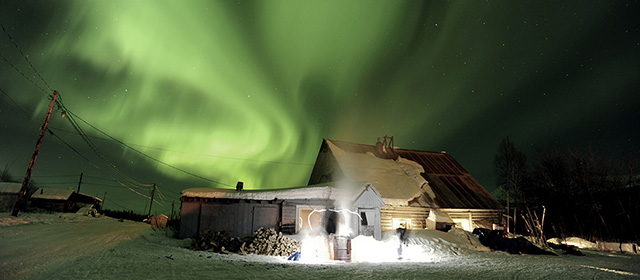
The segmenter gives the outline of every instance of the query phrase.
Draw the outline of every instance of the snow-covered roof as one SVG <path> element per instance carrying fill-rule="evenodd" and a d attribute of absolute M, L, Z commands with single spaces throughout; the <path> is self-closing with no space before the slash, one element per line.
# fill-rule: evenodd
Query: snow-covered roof
<path fill-rule="evenodd" d="M 370 183 L 334 183 L 332 184 L 326 184 L 310 186 L 280 189 L 262 190 L 247 190 L 237 191 L 233 189 L 201 188 L 195 188 L 187 189 L 182 191 L 182 197 L 205 198 L 243 199 L 258 200 L 273 200 L 277 199 L 282 200 L 308 199 L 331 200 L 335 201 L 342 200 L 346 200 L 352 202 L 358 199 L 366 190 L 371 189 L 377 195 L 379 194 Z"/>
<path fill-rule="evenodd" d="M 70 190 L 60 189 L 44 188 L 40 188 L 30 197 L 33 199 L 40 199 L 61 200 L 68 200 L 74 191 Z"/>
<path fill-rule="evenodd" d="M 370 182 L 374 185 L 385 202 L 392 205 L 419 205 L 434 208 L 495 209 L 503 209 L 499 202 L 449 154 L 445 152 L 434 152 L 402 149 L 394 147 L 386 156 L 373 145 L 368 145 L 325 139 L 323 145 L 329 150 L 335 161 L 340 173 L 349 180 Z M 332 179 L 332 174 L 313 174 L 310 183 L 320 183 L 327 178 Z M 319 168 L 320 172 L 334 172 L 334 170 Z M 319 157 L 318 160 L 331 160 L 331 157 Z M 316 166 L 323 166 L 331 163 L 322 163 L 316 162 Z M 392 154 L 393 158 L 388 157 Z"/>
<path fill-rule="evenodd" d="M 424 170 L 420 165 L 415 162 L 400 157 L 396 160 L 385 159 L 377 157 L 372 151 L 367 151 L 363 153 L 358 153 L 344 149 L 328 139 L 326 142 L 328 146 L 345 176 L 351 180 L 358 181 L 367 181 L 372 183 L 376 188 L 385 202 L 392 205 L 407 205 L 409 201 L 413 199 L 421 194 L 421 188 L 427 184 L 426 180 L 420 175 Z"/>
<path fill-rule="evenodd" d="M 15 194 L 19 193 L 20 190 L 22 185 L 21 183 L 7 182 L 0 182 L 0 193 L 11 194 Z"/>
<path fill-rule="evenodd" d="M 433 209 L 431 209 L 427 218 L 429 220 L 441 223 L 454 223 L 454 222 L 446 212 L 441 211 Z"/>

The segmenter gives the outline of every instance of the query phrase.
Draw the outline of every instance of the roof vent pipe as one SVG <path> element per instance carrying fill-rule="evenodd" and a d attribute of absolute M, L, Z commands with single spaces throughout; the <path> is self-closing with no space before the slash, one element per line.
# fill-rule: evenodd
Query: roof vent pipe
<path fill-rule="evenodd" d="M 238 181 L 236 187 L 236 191 L 242 191 L 243 189 L 243 183 L 242 181 Z"/>
<path fill-rule="evenodd" d="M 394 150 L 394 143 L 393 136 L 388 136 L 384 135 L 382 143 L 378 137 L 375 149 L 375 155 L 379 157 L 380 158 L 388 159 L 392 159 L 397 160 L 398 156 Z"/>

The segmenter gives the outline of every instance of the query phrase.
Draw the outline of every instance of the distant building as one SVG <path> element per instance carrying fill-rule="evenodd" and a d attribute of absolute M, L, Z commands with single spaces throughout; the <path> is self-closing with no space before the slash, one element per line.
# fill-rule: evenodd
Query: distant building
<path fill-rule="evenodd" d="M 83 207 L 92 206 L 96 209 L 100 210 L 100 204 L 102 200 L 96 197 L 80 193 L 70 190 L 47 188 L 39 188 L 31 197 L 31 206 L 51 211 L 66 212 L 75 212 Z"/>
<path fill-rule="evenodd" d="M 21 183 L 7 182 L 0 182 L 0 212 L 12 211 L 17 201 L 22 184 Z"/>
<path fill-rule="evenodd" d="M 381 221 L 383 230 L 395 229 L 401 224 L 416 229 L 427 228 L 427 219 L 431 210 L 439 210 L 438 215 L 432 215 L 432 219 L 447 221 L 451 219 L 458 226 L 470 231 L 475 227 L 484 227 L 491 228 L 493 224 L 502 224 L 503 207 L 491 194 L 448 153 L 400 149 L 393 146 L 393 138 L 385 138 L 383 142 L 379 141 L 374 145 L 368 145 L 325 139 L 324 138 L 310 178 L 309 185 L 327 183 L 337 181 L 366 181 L 375 186 L 386 205 L 381 208 Z"/>

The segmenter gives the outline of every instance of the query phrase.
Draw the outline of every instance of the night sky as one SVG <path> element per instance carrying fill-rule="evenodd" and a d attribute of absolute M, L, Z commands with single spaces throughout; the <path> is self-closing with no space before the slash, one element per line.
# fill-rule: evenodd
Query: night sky
<path fill-rule="evenodd" d="M 640 151 L 640 3 L 636 1 L 379 1 L 0 1 L 0 21 L 20 49 L 4 33 L 0 33 L 0 165 L 21 180 L 26 170 L 48 105 L 49 88 L 60 91 L 61 100 L 96 147 L 91 149 L 56 107 L 49 126 L 58 138 L 47 133 L 32 177 L 39 186 L 76 189 L 80 173 L 84 173 L 82 192 L 101 197 L 108 192 L 105 208 L 144 211 L 150 183 L 158 184 L 162 197 L 154 208 L 167 214 L 182 189 L 194 187 L 233 187 L 239 179 L 249 189 L 301 186 L 307 182 L 323 138 L 370 144 L 383 135 L 394 136 L 396 147 L 434 151 L 446 150 L 489 190 L 495 189 L 496 181 L 493 160 L 501 139 L 506 136 L 529 155 L 552 144 L 579 149 L 590 145 L 602 156 L 614 159 L 625 153 Z M 82 122 L 79 118 L 155 160 L 121 145 Z M 20 51 L 24 53 L 39 73 L 32 70 Z"/>

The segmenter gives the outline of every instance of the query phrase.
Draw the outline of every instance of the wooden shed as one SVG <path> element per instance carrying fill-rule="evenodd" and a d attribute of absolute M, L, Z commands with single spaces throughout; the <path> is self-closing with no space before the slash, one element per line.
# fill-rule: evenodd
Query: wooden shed
<path fill-rule="evenodd" d="M 379 139 L 375 146 L 325 139 L 324 138 L 308 184 L 319 184 L 342 180 L 371 182 L 375 186 L 386 205 L 381 210 L 382 230 L 396 229 L 400 224 L 405 224 L 408 228 L 427 229 L 427 218 L 431 209 L 444 212 L 457 224 L 469 231 L 481 224 L 502 224 L 503 207 L 489 192 L 448 153 L 401 149 L 393 146 L 393 138 L 385 138 L 382 143 Z"/>
<path fill-rule="evenodd" d="M 208 188 L 183 190 L 181 198 L 181 220 L 179 237 L 183 238 L 194 237 L 204 230 L 225 231 L 234 236 L 249 235 L 261 227 L 272 228 L 287 233 L 294 234 L 306 228 L 320 227 L 331 233 L 336 233 L 340 230 L 349 235 L 369 235 L 381 240 L 380 208 L 385 205 L 376 189 L 370 183 L 351 183 L 347 184 L 329 184 L 274 190 L 244 190 L 216 189 Z"/>
<path fill-rule="evenodd" d="M 12 211 L 17 201 L 22 184 L 21 183 L 7 182 L 0 182 L 0 212 Z"/>
<path fill-rule="evenodd" d="M 31 206 L 52 211 L 65 212 L 77 212 L 81 207 L 92 206 L 99 211 L 100 208 L 100 203 L 102 200 L 96 197 L 76 192 L 71 190 L 47 188 L 39 188 L 31 197 Z"/>

